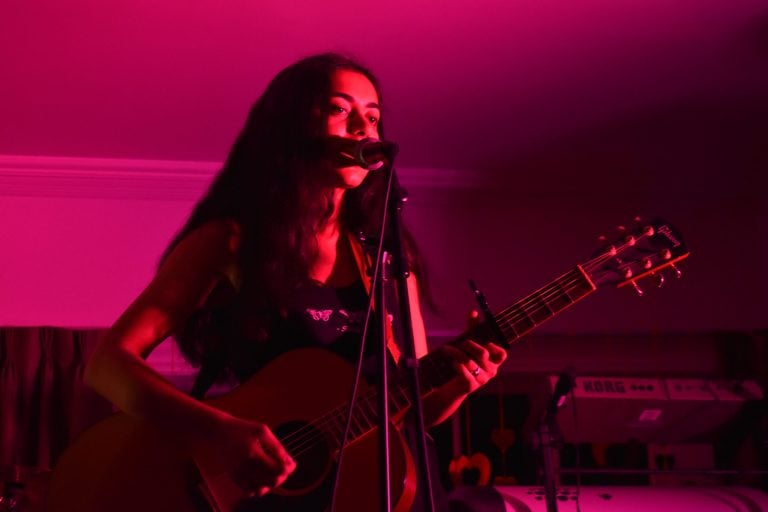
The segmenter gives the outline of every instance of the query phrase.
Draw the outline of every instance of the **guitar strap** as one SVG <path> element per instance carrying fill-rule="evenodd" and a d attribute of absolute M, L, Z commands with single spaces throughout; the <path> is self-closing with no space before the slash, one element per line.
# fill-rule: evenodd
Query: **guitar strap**
<path fill-rule="evenodd" d="M 364 249 L 361 244 L 351 233 L 347 233 L 348 241 L 360 274 L 361 279 L 369 296 L 371 295 L 372 280 L 371 276 L 373 267 L 372 258 Z M 401 352 L 395 340 L 391 320 L 386 323 L 386 329 L 387 347 L 396 364 L 399 363 Z"/>

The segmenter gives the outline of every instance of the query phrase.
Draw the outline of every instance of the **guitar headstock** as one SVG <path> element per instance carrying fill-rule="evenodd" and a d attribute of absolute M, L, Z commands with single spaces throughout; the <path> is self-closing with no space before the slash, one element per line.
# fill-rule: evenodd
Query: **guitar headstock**
<path fill-rule="evenodd" d="M 622 234 L 615 240 L 608 243 L 596 253 L 592 259 L 582 265 L 582 269 L 586 272 L 596 286 L 613 285 L 619 287 L 630 285 L 642 296 L 642 291 L 636 282 L 649 277 L 656 276 L 658 287 L 664 282 L 663 269 L 671 268 L 679 278 L 680 272 L 675 265 L 688 256 L 689 252 L 679 231 L 663 219 L 657 218 L 649 222 L 639 223 L 635 228 L 621 228 Z"/>

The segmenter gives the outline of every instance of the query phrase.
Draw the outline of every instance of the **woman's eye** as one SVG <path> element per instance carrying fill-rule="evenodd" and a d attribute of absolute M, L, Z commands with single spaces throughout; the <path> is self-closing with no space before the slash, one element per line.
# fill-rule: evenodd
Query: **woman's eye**
<path fill-rule="evenodd" d="M 330 110 L 331 113 L 336 114 L 342 114 L 346 112 L 345 108 L 339 105 L 331 105 Z"/>
<path fill-rule="evenodd" d="M 377 117 L 373 116 L 369 116 L 369 118 L 368 119 L 371 124 L 378 124 L 379 120 Z"/>

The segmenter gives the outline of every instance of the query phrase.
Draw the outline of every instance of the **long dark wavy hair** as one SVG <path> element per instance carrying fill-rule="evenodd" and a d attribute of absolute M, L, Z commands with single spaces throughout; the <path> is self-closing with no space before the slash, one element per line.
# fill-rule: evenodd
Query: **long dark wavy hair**
<path fill-rule="evenodd" d="M 184 356 L 197 367 L 214 353 L 226 354 L 230 345 L 245 340 L 262 341 L 267 340 L 272 320 L 283 313 L 290 293 L 309 280 L 309 269 L 318 252 L 315 232 L 332 215 L 332 199 L 327 177 L 334 171 L 330 163 L 322 157 L 322 144 L 318 144 L 327 119 L 332 74 L 338 70 L 353 70 L 366 76 L 376 89 L 381 104 L 381 93 L 377 79 L 370 71 L 350 58 L 334 53 L 326 53 L 305 58 L 279 72 L 251 109 L 244 127 L 233 146 L 223 167 L 163 255 L 163 261 L 176 245 L 193 230 L 213 219 L 232 219 L 238 223 L 241 231 L 238 257 L 240 285 L 221 295 L 230 297 L 218 304 L 210 299 L 174 335 Z M 360 186 L 346 191 L 339 215 L 341 227 L 351 233 L 377 234 L 383 203 L 385 183 L 383 173 L 370 173 Z M 420 272 L 418 252 L 409 235 L 406 246 L 416 274 Z M 383 123 L 379 123 L 379 134 L 383 138 Z"/>

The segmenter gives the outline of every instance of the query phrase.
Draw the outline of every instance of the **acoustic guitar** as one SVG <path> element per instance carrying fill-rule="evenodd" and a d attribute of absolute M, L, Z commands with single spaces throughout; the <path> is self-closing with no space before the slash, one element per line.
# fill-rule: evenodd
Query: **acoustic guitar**
<path fill-rule="evenodd" d="M 348 399 L 354 372 L 349 362 L 329 352 L 312 348 L 288 352 L 272 361 L 249 380 L 227 394 L 206 402 L 234 415 L 268 424 L 297 463 L 297 470 L 278 488 L 262 498 L 249 498 L 224 468 L 214 467 L 206 453 L 190 452 L 178 440 L 131 416 L 120 412 L 88 429 L 62 455 L 52 475 L 46 509 L 55 512 L 125 512 L 262 511 L 323 510 L 330 501 L 335 462 L 349 408 Z M 481 325 L 458 338 L 489 339 L 489 332 L 501 336 L 506 344 L 514 343 L 531 330 L 604 285 L 629 286 L 689 256 L 680 233 L 664 220 L 659 219 L 627 232 L 619 240 L 605 246 L 596 255 L 489 318 Z M 376 388 L 363 383 L 353 410 L 352 430 L 340 471 L 336 511 L 379 510 Z M 399 428 L 410 405 L 404 373 L 390 377 L 390 418 L 396 428 L 390 429 L 392 497 L 395 510 L 409 510 L 414 500 L 416 480 L 413 462 Z M 420 359 L 421 390 L 426 395 L 455 376 L 451 361 L 439 349 Z"/>

